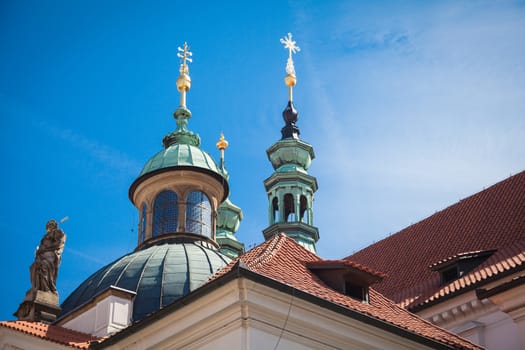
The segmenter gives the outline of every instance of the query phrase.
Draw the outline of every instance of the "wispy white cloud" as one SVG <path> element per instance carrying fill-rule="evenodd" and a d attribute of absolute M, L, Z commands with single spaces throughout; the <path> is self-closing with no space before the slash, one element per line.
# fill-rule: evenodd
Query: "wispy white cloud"
<path fill-rule="evenodd" d="M 330 254 L 345 255 L 350 247 L 361 247 L 426 216 L 509 175 L 523 170 L 525 163 L 525 77 L 525 46 L 520 33 L 525 32 L 524 9 L 509 2 L 504 6 L 482 6 L 468 2 L 456 2 L 412 9 L 409 20 L 401 9 L 389 8 L 383 9 L 388 15 L 363 12 L 357 20 L 354 7 L 343 12 L 328 24 L 305 20 L 306 14 L 302 14 L 301 34 L 306 37 L 302 53 L 306 68 L 301 77 L 305 87 L 306 112 L 311 117 L 300 125 L 312 136 L 307 140 L 314 145 L 317 156 L 312 168 L 312 174 L 318 177 L 320 188 L 316 203 L 316 223 L 331 237 L 320 242 Z M 328 52 L 322 61 L 312 60 L 320 51 Z M 322 42 L 320 34 L 333 40 Z"/>
<path fill-rule="evenodd" d="M 76 249 L 69 247 L 65 250 L 65 253 L 69 254 L 70 253 L 81 259 L 85 261 L 90 261 L 88 262 L 94 263 L 101 266 L 107 263 L 108 262 L 104 260 L 92 255 L 92 254 L 85 253 Z"/>
<path fill-rule="evenodd" d="M 137 161 L 133 159 L 123 152 L 101 143 L 97 141 L 86 137 L 70 129 L 57 127 L 46 122 L 37 122 L 38 127 L 42 128 L 54 136 L 66 142 L 75 147 L 79 148 L 88 154 L 92 158 L 108 167 L 134 176 L 140 168 L 141 164 Z"/>
<path fill-rule="evenodd" d="M 374 31 L 370 30 L 366 31 L 352 29 L 348 31 L 339 33 L 335 39 L 348 53 L 353 53 L 361 51 L 378 50 L 398 50 L 408 46 L 409 37 L 407 33 L 399 32 L 392 30 L 384 30 Z"/>

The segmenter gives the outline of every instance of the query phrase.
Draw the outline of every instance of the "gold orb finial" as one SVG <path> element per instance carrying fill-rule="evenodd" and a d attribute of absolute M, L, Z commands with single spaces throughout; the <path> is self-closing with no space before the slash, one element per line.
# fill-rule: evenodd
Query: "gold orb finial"
<path fill-rule="evenodd" d="M 227 140 L 226 141 L 222 132 L 219 139 L 220 140 L 216 143 L 216 147 L 220 150 L 222 151 L 226 149 L 227 148 L 229 144 Z"/>
<path fill-rule="evenodd" d="M 288 33 L 286 37 L 280 39 L 280 41 L 289 52 L 286 67 L 286 72 L 287 74 L 284 79 L 286 85 L 289 89 L 289 101 L 292 101 L 292 88 L 297 84 L 297 79 L 293 60 L 291 55 L 300 51 L 300 47 L 296 46 L 296 41 L 292 40 L 292 34 Z"/>
<path fill-rule="evenodd" d="M 297 79 L 295 75 L 287 74 L 284 79 L 286 85 L 291 88 L 292 87 L 294 87 L 296 85 Z"/>

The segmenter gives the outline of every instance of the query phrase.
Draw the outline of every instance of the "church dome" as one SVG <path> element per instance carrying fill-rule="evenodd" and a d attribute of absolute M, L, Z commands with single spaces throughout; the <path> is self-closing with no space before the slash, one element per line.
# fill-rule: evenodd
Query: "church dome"
<path fill-rule="evenodd" d="M 83 282 L 61 305 L 63 316 L 92 300 L 97 295 L 112 286 L 136 292 L 133 310 L 133 322 L 143 319 L 147 315 L 164 307 L 201 286 L 216 272 L 230 262 L 230 259 L 214 249 L 207 248 L 198 241 L 187 238 L 174 238 L 170 241 L 165 240 L 155 245 L 149 246 L 124 256 L 100 269 Z"/>
<path fill-rule="evenodd" d="M 198 147 L 189 144 L 179 143 L 175 143 L 155 154 L 145 165 L 140 173 L 139 177 L 143 175 L 164 169 L 174 167 L 182 167 L 186 166 L 195 167 L 210 171 L 216 174 L 222 175 L 220 171 L 212 157 Z"/>
<path fill-rule="evenodd" d="M 187 44 L 185 43 L 183 51 L 177 88 L 181 94 L 180 104 L 174 113 L 177 126 L 175 130 L 165 135 L 162 141 L 164 148 L 149 159 L 129 189 L 130 200 L 138 210 L 138 244 L 135 251 L 120 258 L 100 269 L 83 282 L 62 304 L 62 316 L 79 313 L 99 296 L 113 286 L 134 293 L 132 322 L 138 321 L 200 287 L 214 274 L 232 260 L 221 252 L 216 233 L 218 207 L 228 196 L 229 190 L 227 178 L 210 155 L 200 148 L 200 137 L 186 127 L 192 114 L 186 106 L 186 93 L 191 85 L 187 62 L 191 62 Z"/>

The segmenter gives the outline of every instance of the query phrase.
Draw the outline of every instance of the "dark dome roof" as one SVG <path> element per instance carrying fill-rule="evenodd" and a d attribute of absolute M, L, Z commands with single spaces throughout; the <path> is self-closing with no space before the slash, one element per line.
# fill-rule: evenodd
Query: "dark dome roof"
<path fill-rule="evenodd" d="M 228 263 L 230 259 L 217 251 L 203 246 L 197 241 L 177 242 L 179 243 L 165 243 L 151 246 L 124 256 L 104 267 L 92 275 L 79 286 L 62 304 L 62 316 L 67 314 L 82 305 L 88 302 L 95 296 L 109 287 L 114 286 L 136 292 L 133 310 L 133 321 L 137 321 L 169 304 L 204 284 L 213 274 Z"/>

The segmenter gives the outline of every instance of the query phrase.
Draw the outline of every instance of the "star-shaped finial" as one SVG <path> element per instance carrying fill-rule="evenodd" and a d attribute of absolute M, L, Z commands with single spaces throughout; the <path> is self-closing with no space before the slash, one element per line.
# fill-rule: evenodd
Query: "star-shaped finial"
<path fill-rule="evenodd" d="M 292 53 L 294 54 L 300 51 L 300 47 L 297 46 L 295 41 L 292 40 L 292 35 L 291 33 L 287 33 L 289 34 L 285 37 L 280 39 L 280 41 L 284 46 L 285 48 L 289 50 L 289 59 L 293 58 L 292 57 Z"/>
<path fill-rule="evenodd" d="M 300 48 L 296 45 L 296 41 L 292 41 L 292 33 L 287 33 L 289 34 L 285 37 L 280 39 L 280 41 L 289 52 L 289 56 L 287 60 L 286 70 L 287 74 L 291 76 L 295 76 L 295 70 L 292 55 L 300 51 Z"/>

